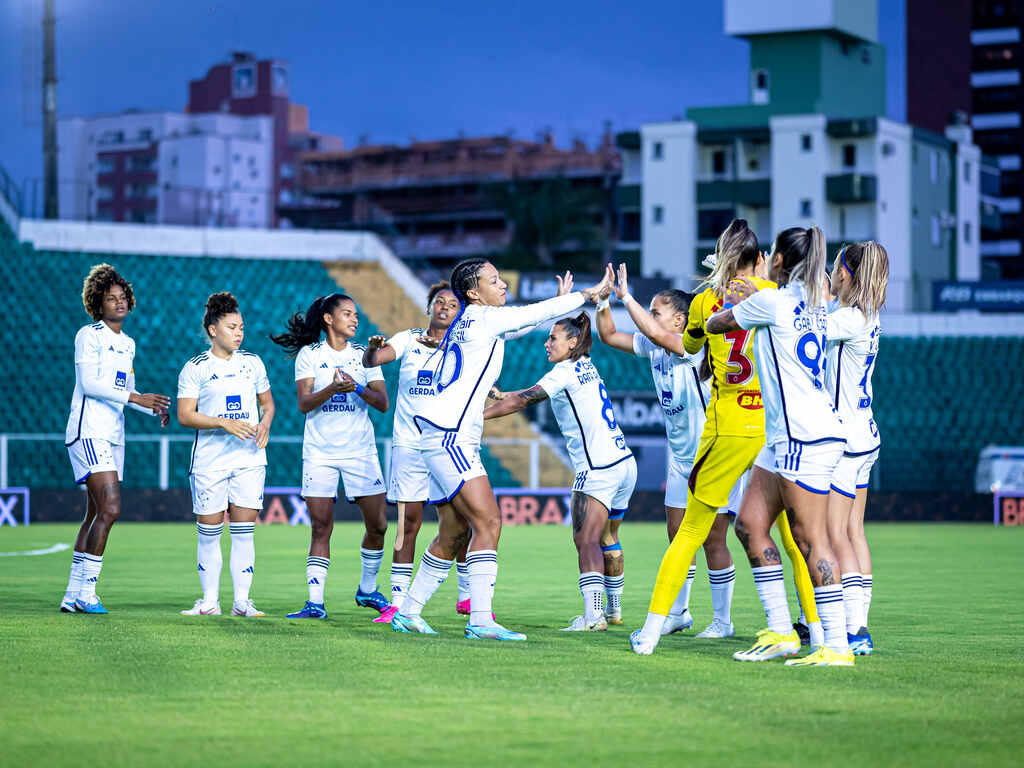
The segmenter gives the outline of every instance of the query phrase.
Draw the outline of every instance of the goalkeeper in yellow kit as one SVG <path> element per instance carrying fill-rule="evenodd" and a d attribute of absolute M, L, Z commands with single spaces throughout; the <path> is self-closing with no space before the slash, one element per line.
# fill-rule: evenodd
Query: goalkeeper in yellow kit
<path fill-rule="evenodd" d="M 728 284 L 737 277 L 749 277 L 758 288 L 775 286 L 771 281 L 755 276 L 763 259 L 756 236 L 743 219 L 735 219 L 716 241 L 716 265 L 704 284 L 706 288 L 691 302 L 684 342 L 687 353 L 694 354 L 705 344 L 712 369 L 712 386 L 706 421 L 689 479 L 686 510 L 681 524 L 660 565 L 647 619 L 643 628 L 632 633 L 630 640 L 634 651 L 643 655 L 651 654 L 660 640 L 662 627 L 674 600 L 685 581 L 691 561 L 708 536 L 719 508 L 727 504 L 729 494 L 739 478 L 750 468 L 765 442 L 765 429 L 760 387 L 752 351 L 754 331 L 740 330 L 721 335 L 706 336 L 704 328 L 708 318 L 722 307 Z M 813 589 L 802 557 L 796 548 L 782 515 L 779 519 L 785 545 L 792 561 L 803 564 L 803 578 L 796 572 L 802 605 L 810 608 L 809 621 L 818 621 L 814 610 Z M 799 650 L 800 642 L 795 631 L 784 639 Z"/>

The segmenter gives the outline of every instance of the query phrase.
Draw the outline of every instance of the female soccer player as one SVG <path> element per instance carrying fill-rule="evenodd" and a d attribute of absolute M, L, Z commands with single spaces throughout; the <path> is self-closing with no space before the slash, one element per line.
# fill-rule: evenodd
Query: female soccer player
<path fill-rule="evenodd" d="M 471 598 L 471 615 L 464 634 L 471 639 L 525 640 L 525 636 L 498 625 L 492 614 L 492 591 L 497 575 L 497 546 L 501 525 L 500 514 L 487 476 L 479 458 L 479 443 L 482 432 L 484 403 L 502 367 L 505 334 L 573 311 L 605 287 L 607 277 L 597 286 L 521 307 L 505 307 L 507 285 L 487 259 L 478 258 L 461 261 L 452 272 L 450 284 L 462 307 L 440 346 L 424 365 L 424 374 L 438 390 L 428 410 L 415 415 L 413 420 L 421 435 L 421 450 L 431 478 L 431 503 L 452 502 L 458 516 L 441 517 L 438 539 L 448 540 L 447 549 L 470 529 L 472 533 L 467 560 Z M 396 614 L 391 625 L 398 631 L 431 631 L 415 612 L 416 622 L 407 622 L 406 606 L 416 597 L 412 609 L 421 608 L 435 588 L 416 589 L 421 577 L 435 579 L 421 567 L 400 612 Z"/>
<path fill-rule="evenodd" d="M 534 387 L 509 395 L 484 410 L 484 419 L 508 415 L 550 398 L 553 411 L 564 437 L 576 474 L 572 495 L 571 512 L 580 571 L 579 586 L 584 602 L 584 614 L 575 617 L 565 631 L 599 631 L 608 629 L 602 601 L 605 590 L 605 572 L 602 540 L 609 518 L 623 519 L 636 482 L 637 469 L 635 460 L 617 423 L 607 390 L 590 357 L 592 339 L 589 316 L 584 312 L 573 318 L 563 318 L 554 324 L 545 343 L 548 361 L 556 365 Z"/>
<path fill-rule="evenodd" d="M 767 442 L 755 461 L 755 469 L 737 519 L 737 534 L 747 551 L 769 626 L 750 650 L 733 655 L 739 661 L 759 661 L 769 657 L 766 648 L 776 656 L 794 654 L 800 645 L 786 647 L 785 634 L 791 627 L 779 556 L 768 531 L 783 508 L 789 511 L 793 535 L 806 560 L 814 587 L 815 603 L 824 634 L 824 644 L 806 657 L 785 662 L 794 666 L 853 666 L 853 655 L 848 648 L 839 567 L 829 540 L 827 521 L 829 485 L 844 449 L 847 434 L 825 389 L 825 337 L 827 318 L 825 279 L 825 236 L 818 227 L 786 229 L 775 238 L 770 275 L 779 288 L 757 286 L 747 278 L 729 290 L 737 305 L 716 312 L 706 323 L 709 335 L 761 328 L 755 339 L 755 354 L 761 371 Z"/>
<path fill-rule="evenodd" d="M 266 464 L 266 447 L 274 414 L 274 404 L 264 364 L 258 356 L 240 349 L 245 329 L 236 298 L 228 292 L 212 294 L 207 301 L 203 324 L 211 348 L 188 361 L 179 373 L 177 411 L 179 424 L 196 430 L 189 473 L 198 532 L 197 558 L 202 595 L 183 615 L 220 615 L 219 586 L 222 561 L 220 542 L 225 510 L 228 514 L 231 539 L 230 569 L 234 588 L 233 616 L 263 617 L 249 596 L 254 574 L 255 553 L 254 538 L 255 522 L 262 507 Z"/>
<path fill-rule="evenodd" d="M 364 368 L 362 361 L 365 346 L 351 342 L 358 329 L 359 319 L 356 303 L 345 294 L 336 293 L 316 299 L 304 313 L 295 313 L 288 321 L 288 331 L 270 338 L 294 356 L 298 410 L 305 414 L 303 449 L 302 492 L 311 521 L 311 541 L 305 574 L 310 595 L 302 609 L 286 617 L 326 619 L 324 593 L 330 558 L 330 540 L 334 523 L 334 507 L 340 475 L 346 496 L 359 506 L 366 527 L 360 550 L 361 576 L 355 595 L 355 604 L 382 612 L 391 604 L 378 590 L 376 579 L 381 564 L 386 526 L 385 488 L 378 458 L 373 428 L 368 416 L 368 405 L 386 413 L 389 402 L 380 368 Z"/>
<path fill-rule="evenodd" d="M 871 379 L 877 358 L 880 334 L 879 312 L 884 305 L 889 271 L 887 252 L 879 243 L 863 241 L 842 249 L 833 264 L 832 285 L 841 307 L 827 316 L 826 386 L 846 430 L 846 447 L 832 478 L 829 502 L 829 534 L 840 568 L 848 641 L 854 655 L 869 655 L 874 648 L 867 628 L 867 608 L 871 587 L 871 561 L 863 524 L 870 472 L 880 450 L 880 436 L 872 414 L 873 395 Z"/>
<path fill-rule="evenodd" d="M 710 392 L 700 373 L 705 354 L 702 346 L 692 356 L 684 349 L 683 338 L 692 296 L 677 289 L 662 290 L 651 299 L 649 312 L 633 299 L 628 288 L 628 275 L 625 265 L 619 265 L 615 296 L 623 302 L 640 332 L 633 334 L 617 332 L 607 298 L 603 296 L 598 306 L 597 319 L 598 335 L 604 343 L 625 352 L 649 358 L 656 391 L 663 409 L 670 456 L 665 491 L 665 506 L 669 543 L 674 538 L 684 514 L 687 496 L 686 486 L 705 421 L 705 413 Z M 704 545 L 714 612 L 712 623 L 697 637 L 717 638 L 732 636 L 731 603 L 735 579 L 735 568 L 725 539 L 729 526 L 729 510 L 737 512 L 742 482 L 731 491 L 728 507 L 721 507 Z M 685 583 L 675 600 L 662 630 L 663 634 L 688 629 L 694 622 L 688 610 L 689 596 L 696 564 L 691 564 Z"/>
<path fill-rule="evenodd" d="M 123 477 L 124 445 L 124 405 L 159 416 L 163 427 L 168 423 L 169 396 L 155 394 L 141 394 L 135 391 L 133 363 L 136 343 L 122 330 L 123 320 L 136 304 L 131 285 L 109 264 L 99 264 L 92 267 L 83 284 L 82 301 L 86 311 L 94 322 L 80 328 L 75 337 L 75 384 L 66 431 L 66 444 L 76 483 L 87 485 L 87 512 L 76 538 L 68 585 L 59 607 L 62 612 L 107 613 L 96 593 L 107 538 L 120 513 L 120 482 Z"/>
<path fill-rule="evenodd" d="M 429 495 L 429 475 L 419 449 L 420 435 L 412 420 L 415 414 L 428 406 L 436 393 L 423 370 L 423 364 L 443 341 L 445 333 L 459 311 L 459 303 L 447 282 L 442 281 L 432 286 L 428 293 L 428 311 L 430 320 L 428 329 L 417 328 L 399 332 L 389 339 L 383 336 L 370 337 L 362 361 L 365 367 L 370 368 L 401 360 L 394 419 L 388 488 L 388 502 L 397 504 L 399 512 L 399 534 L 396 539 L 391 572 L 391 606 L 373 621 L 389 624 L 406 596 L 412 578 L 416 539 L 422 523 L 423 506 Z M 466 553 L 463 548 L 457 555 L 459 584 L 458 613 L 469 613 L 468 585 L 464 566 Z"/>

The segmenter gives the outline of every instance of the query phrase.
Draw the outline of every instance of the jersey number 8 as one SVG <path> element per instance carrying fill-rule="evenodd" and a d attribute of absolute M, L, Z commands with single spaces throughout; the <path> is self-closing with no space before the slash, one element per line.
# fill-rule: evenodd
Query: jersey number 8
<path fill-rule="evenodd" d="M 602 406 L 601 414 L 609 429 L 614 431 L 618 426 L 614 414 L 613 407 L 606 388 L 604 384 L 600 382 L 599 387 L 599 394 L 601 398 Z"/>

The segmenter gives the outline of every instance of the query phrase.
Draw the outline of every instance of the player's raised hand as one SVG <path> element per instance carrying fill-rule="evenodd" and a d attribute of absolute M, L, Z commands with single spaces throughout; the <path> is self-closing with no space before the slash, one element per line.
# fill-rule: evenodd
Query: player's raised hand
<path fill-rule="evenodd" d="M 161 410 L 166 411 L 170 404 L 170 398 L 164 395 L 149 393 L 142 394 L 134 392 L 129 395 L 129 401 L 143 408 L 149 409 L 155 414 L 159 414 Z"/>
<path fill-rule="evenodd" d="M 367 345 L 369 349 L 379 349 L 386 345 L 387 338 L 383 335 L 374 335 L 369 338 Z"/>
<path fill-rule="evenodd" d="M 222 426 L 224 430 L 238 438 L 244 440 L 252 439 L 256 433 L 256 428 L 247 422 L 242 420 L 222 419 Z"/>
<path fill-rule="evenodd" d="M 758 291 L 758 287 L 747 277 L 742 277 L 731 280 L 726 289 L 726 301 L 735 305 L 741 302 Z"/>
<path fill-rule="evenodd" d="M 417 338 L 417 341 L 423 345 L 430 348 L 437 348 L 440 346 L 440 342 L 426 334 L 423 334 Z"/>
<path fill-rule="evenodd" d="M 593 301 L 609 286 L 611 279 L 607 269 L 601 281 L 601 282 L 589 288 L 581 289 L 585 299 L 589 301 Z"/>
<path fill-rule="evenodd" d="M 574 281 L 571 271 L 567 270 L 563 276 L 556 275 L 556 279 L 558 283 L 558 288 L 556 296 L 566 295 L 572 292 Z"/>
<path fill-rule="evenodd" d="M 335 372 L 332 384 L 337 392 L 344 393 L 355 391 L 356 383 L 350 376 L 339 368 Z"/>
<path fill-rule="evenodd" d="M 623 299 L 628 292 L 629 294 L 627 266 L 622 262 L 618 267 L 617 276 L 614 288 L 616 296 L 619 300 Z M 610 264 L 608 269 L 611 270 Z"/>

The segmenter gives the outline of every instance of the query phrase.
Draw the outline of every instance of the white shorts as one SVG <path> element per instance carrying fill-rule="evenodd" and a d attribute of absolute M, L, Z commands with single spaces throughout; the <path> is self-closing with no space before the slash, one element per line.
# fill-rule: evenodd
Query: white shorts
<path fill-rule="evenodd" d="M 385 493 L 385 486 L 377 454 L 372 454 L 328 462 L 303 459 L 302 483 L 301 494 L 303 498 L 337 498 L 339 477 L 342 481 L 346 499 L 353 501 L 358 498 Z"/>
<path fill-rule="evenodd" d="M 850 498 L 855 498 L 857 489 L 868 487 L 871 470 L 879 454 L 879 447 L 869 452 L 858 455 L 843 454 L 837 465 L 831 481 L 831 490 Z"/>
<path fill-rule="evenodd" d="M 194 514 L 199 515 L 215 514 L 225 511 L 230 504 L 240 508 L 262 510 L 266 467 L 261 466 L 223 470 L 206 473 L 193 472 L 190 476 Z"/>
<path fill-rule="evenodd" d="M 808 444 L 795 441 L 783 441 L 771 446 L 766 445 L 757 456 L 754 465 L 782 477 L 811 492 L 823 495 L 828 495 L 834 472 L 844 451 L 845 443 L 838 441 Z"/>
<path fill-rule="evenodd" d="M 608 468 L 581 471 L 576 474 L 572 491 L 580 492 L 597 500 L 607 508 L 609 513 L 609 520 L 623 520 L 637 480 L 637 467 L 635 459 L 631 456 Z"/>
<path fill-rule="evenodd" d="M 669 461 L 665 490 L 665 506 L 680 509 L 685 509 L 687 504 L 689 476 L 693 466 L 693 461 L 684 462 L 671 455 Z M 718 514 L 737 513 L 746 485 L 749 470 L 743 474 L 732 489 L 730 493 L 727 505 L 718 509 Z"/>
<path fill-rule="evenodd" d="M 429 498 L 430 488 L 430 474 L 419 449 L 403 446 L 393 446 L 391 450 L 387 498 L 388 503 L 407 502 L 425 502 Z"/>
<path fill-rule="evenodd" d="M 76 483 L 82 485 L 91 474 L 108 471 L 116 471 L 119 481 L 123 481 L 124 451 L 124 444 L 113 444 L 100 438 L 80 438 L 67 447 Z"/>
<path fill-rule="evenodd" d="M 430 486 L 428 494 L 428 504 L 448 503 L 455 496 L 466 482 L 480 476 L 487 476 L 479 456 L 480 447 L 478 443 L 460 440 L 458 432 L 439 430 L 424 426 L 421 436 L 421 455 L 430 475 Z"/>

